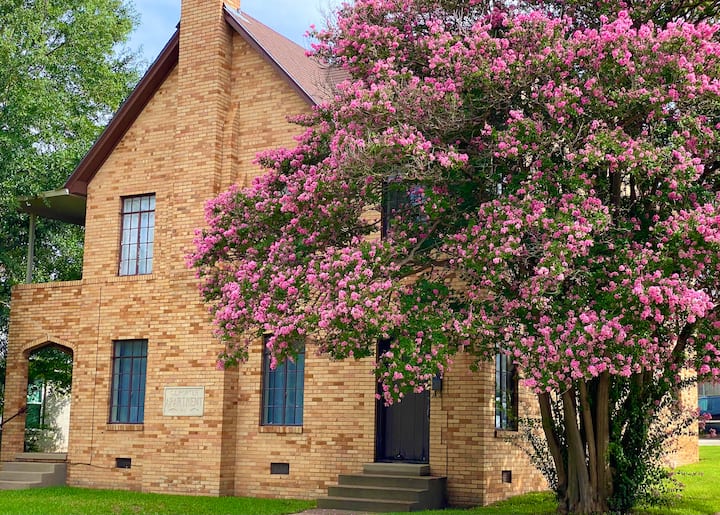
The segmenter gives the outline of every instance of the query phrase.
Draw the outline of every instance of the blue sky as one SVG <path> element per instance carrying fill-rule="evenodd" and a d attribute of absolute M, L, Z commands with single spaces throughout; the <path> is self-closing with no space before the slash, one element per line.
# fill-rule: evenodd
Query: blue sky
<path fill-rule="evenodd" d="M 339 0 L 241 0 L 240 4 L 242 10 L 282 34 L 303 46 L 308 46 L 303 34 L 311 25 L 324 26 L 324 13 L 331 12 L 333 6 L 339 5 Z M 131 0 L 140 17 L 140 24 L 131 38 L 130 47 L 135 50 L 142 46 L 142 57 L 148 64 L 152 62 L 173 33 L 180 17 L 180 0 Z"/>

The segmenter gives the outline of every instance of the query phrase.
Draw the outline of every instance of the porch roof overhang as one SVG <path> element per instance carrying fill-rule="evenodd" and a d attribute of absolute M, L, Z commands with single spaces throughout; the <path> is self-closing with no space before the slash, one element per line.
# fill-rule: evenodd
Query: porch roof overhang
<path fill-rule="evenodd" d="M 43 192 L 36 196 L 30 197 L 21 197 L 19 200 L 19 210 L 26 213 L 33 214 L 46 218 L 57 220 L 81 226 L 85 226 L 86 210 L 86 197 L 71 193 L 67 188 Z"/>

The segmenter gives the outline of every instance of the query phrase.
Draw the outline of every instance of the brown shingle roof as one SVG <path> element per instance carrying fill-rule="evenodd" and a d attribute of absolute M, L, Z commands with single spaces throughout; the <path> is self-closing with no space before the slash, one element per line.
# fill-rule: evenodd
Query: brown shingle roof
<path fill-rule="evenodd" d="M 226 21 L 273 66 L 274 66 L 296 91 L 311 104 L 317 104 L 331 98 L 334 86 L 344 79 L 345 75 L 306 56 L 303 48 L 244 13 L 225 6 L 224 11 Z M 179 37 L 177 31 L 135 88 L 116 113 L 106 128 L 63 186 L 72 194 L 86 196 L 88 184 L 178 62 L 179 52 Z"/>
<path fill-rule="evenodd" d="M 291 84 L 308 100 L 312 103 L 317 104 L 331 99 L 336 85 L 345 78 L 344 74 L 338 74 L 337 70 L 306 56 L 306 49 L 271 29 L 245 13 L 231 8 L 225 5 L 225 14 L 227 22 L 285 76 L 291 80 Z"/>

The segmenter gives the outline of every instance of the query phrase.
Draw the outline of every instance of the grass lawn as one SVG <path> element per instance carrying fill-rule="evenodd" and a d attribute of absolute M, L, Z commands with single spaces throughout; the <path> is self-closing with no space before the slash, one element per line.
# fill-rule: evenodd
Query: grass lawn
<path fill-rule="evenodd" d="M 64 487 L 0 492 L 0 515 L 211 515 L 267 515 L 296 513 L 315 506 L 314 501 L 278 500 L 226 497 L 222 498 L 151 494 L 123 491 L 98 490 Z M 707 515 L 720 512 L 720 446 L 702 446 L 700 450 L 700 463 L 677 468 L 676 476 L 685 486 L 680 498 L 674 500 L 669 506 L 637 508 L 634 515 Z M 555 513 L 556 504 L 551 493 L 534 493 L 516 497 L 490 506 L 463 510 L 455 509 L 419 512 L 425 515 L 550 515 Z"/>
<path fill-rule="evenodd" d="M 720 446 L 700 446 L 700 463 L 679 467 L 676 471 L 675 477 L 684 485 L 680 498 L 674 500 L 670 505 L 654 507 L 640 507 L 633 512 L 634 515 L 710 515 L 720 512 Z M 533 493 L 516 497 L 488 506 L 461 510 L 451 509 L 447 510 L 416 512 L 422 515 L 550 515 L 555 513 L 557 505 L 551 493 Z"/>
<path fill-rule="evenodd" d="M 5 515 L 240 515 L 278 515 L 296 513 L 310 508 L 316 505 L 314 501 L 263 499 L 232 497 L 208 497 L 153 494 L 114 490 L 100 490 L 66 487 L 52 487 L 35 489 L 0 492 L 0 514 Z"/>

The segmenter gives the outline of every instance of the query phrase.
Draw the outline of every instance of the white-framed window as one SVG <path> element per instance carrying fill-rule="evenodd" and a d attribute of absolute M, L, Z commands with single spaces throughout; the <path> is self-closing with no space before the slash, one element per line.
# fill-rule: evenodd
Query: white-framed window
<path fill-rule="evenodd" d="M 120 276 L 151 274 L 153 267 L 153 252 L 155 217 L 155 194 L 148 194 L 139 196 L 126 197 L 122 198 L 122 205 L 121 218 L 122 216 L 119 272 Z"/>

